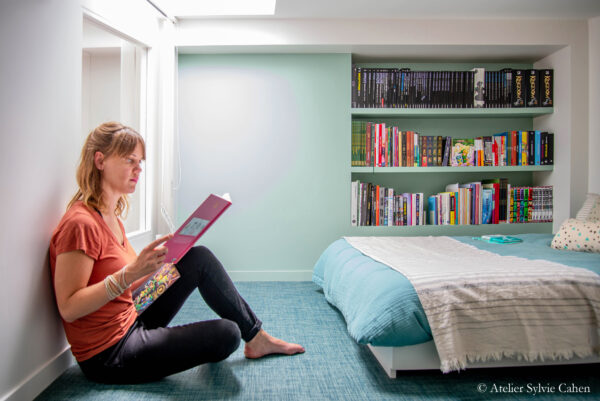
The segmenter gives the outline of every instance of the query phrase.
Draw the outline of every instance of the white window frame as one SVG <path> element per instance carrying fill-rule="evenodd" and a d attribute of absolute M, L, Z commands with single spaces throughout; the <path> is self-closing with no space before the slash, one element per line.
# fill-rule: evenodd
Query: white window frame
<path fill-rule="evenodd" d="M 139 131 L 146 143 L 146 158 L 157 162 L 144 164 L 144 177 L 137 189 L 140 193 L 140 203 L 138 208 L 129 211 L 138 214 L 140 223 L 136 230 L 127 232 L 127 238 L 137 252 L 153 240 L 153 214 L 155 173 L 158 169 L 158 160 L 155 156 L 156 152 L 154 152 L 156 140 L 155 130 L 152 128 L 156 126 L 155 117 L 149 118 L 155 114 L 154 110 L 156 102 L 156 96 L 155 83 L 151 81 L 150 77 L 156 77 L 157 69 L 156 51 L 147 43 L 119 30 L 116 25 L 92 11 L 83 7 L 83 19 L 87 19 L 105 29 L 109 32 L 136 45 L 135 60 L 139 73 L 139 78 L 136 82 L 135 92 L 139 99 L 136 112 L 139 118 L 138 123 Z"/>

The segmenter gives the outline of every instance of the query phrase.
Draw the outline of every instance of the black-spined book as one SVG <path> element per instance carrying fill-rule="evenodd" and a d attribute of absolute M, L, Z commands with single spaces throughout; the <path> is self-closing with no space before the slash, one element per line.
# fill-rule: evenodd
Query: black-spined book
<path fill-rule="evenodd" d="M 548 162 L 547 164 L 551 165 L 555 164 L 553 163 L 554 145 L 554 133 L 549 133 L 548 136 Z"/>
<path fill-rule="evenodd" d="M 535 131 L 529 131 L 528 136 L 528 155 L 527 159 L 528 161 L 528 165 L 535 165 Z"/>
<path fill-rule="evenodd" d="M 525 71 L 520 69 L 514 69 L 512 76 L 512 92 L 511 107 L 525 107 L 526 95 Z"/>
<path fill-rule="evenodd" d="M 449 166 L 450 164 L 450 155 L 452 144 L 452 138 L 448 136 L 444 138 L 444 142 L 443 144 L 444 148 L 442 161 L 441 165 L 444 166 Z"/>
<path fill-rule="evenodd" d="M 358 91 L 357 87 L 358 73 L 358 68 L 356 65 L 352 65 L 352 72 L 351 93 L 351 107 L 356 109 L 357 105 L 357 99 Z"/>
<path fill-rule="evenodd" d="M 543 69 L 539 71 L 539 77 L 541 89 L 540 92 L 540 107 L 553 107 L 553 69 Z"/>
<path fill-rule="evenodd" d="M 541 165 L 547 165 L 548 163 L 548 136 L 549 136 L 548 132 L 541 132 L 540 136 L 541 138 Z"/>
<path fill-rule="evenodd" d="M 539 70 L 531 69 L 527 71 L 527 84 L 526 107 L 539 107 L 540 103 L 540 89 L 538 71 Z"/>

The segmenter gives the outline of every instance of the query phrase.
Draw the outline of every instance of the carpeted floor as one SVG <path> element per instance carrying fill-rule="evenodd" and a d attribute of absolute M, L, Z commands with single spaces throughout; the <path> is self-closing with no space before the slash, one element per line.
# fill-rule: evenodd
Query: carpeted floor
<path fill-rule="evenodd" d="M 600 365 L 507 369 L 475 369 L 444 375 L 439 371 L 413 372 L 400 373 L 396 379 L 388 378 L 366 346 L 358 345 L 348 336 L 343 318 L 337 310 L 326 302 L 320 289 L 311 282 L 242 282 L 235 285 L 264 323 L 263 327 L 272 335 L 304 345 L 307 353 L 291 357 L 273 356 L 257 360 L 246 360 L 243 355 L 243 345 L 224 362 L 204 365 L 151 384 L 114 386 L 96 384 L 86 380 L 77 366 L 72 366 L 39 396 L 38 400 L 165 400 L 307 400 L 414 400 L 545 399 L 600 399 Z M 215 317 L 196 292 L 186 303 L 172 324 L 178 324 Z M 534 390 L 543 390 L 547 393 L 534 395 Z"/>

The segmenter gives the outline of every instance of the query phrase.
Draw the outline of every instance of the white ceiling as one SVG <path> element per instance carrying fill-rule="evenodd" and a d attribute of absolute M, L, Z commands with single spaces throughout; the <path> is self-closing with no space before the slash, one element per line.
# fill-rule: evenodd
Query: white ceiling
<path fill-rule="evenodd" d="M 275 15 L 260 18 L 328 18 L 355 19 L 359 18 L 404 19 L 466 19 L 529 18 L 556 19 L 585 19 L 600 16 L 600 0 L 277 0 Z M 186 16 L 175 16 L 181 18 Z"/>

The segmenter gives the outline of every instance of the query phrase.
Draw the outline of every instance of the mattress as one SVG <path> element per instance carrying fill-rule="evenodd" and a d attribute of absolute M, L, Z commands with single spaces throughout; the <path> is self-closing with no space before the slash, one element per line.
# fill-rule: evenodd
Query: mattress
<path fill-rule="evenodd" d="M 346 321 L 350 336 L 359 343 L 380 346 L 402 346 L 418 344 L 432 339 L 431 330 L 416 292 L 408 279 L 398 272 L 364 255 L 347 243 L 343 238 L 331 244 L 323 253 L 315 265 L 313 272 L 313 281 L 322 288 L 327 301 L 339 309 Z M 453 237 L 458 240 L 497 254 L 517 256 L 529 259 L 544 259 L 570 266 L 586 268 L 600 275 L 600 255 L 588 253 L 550 249 L 552 234 L 526 234 L 517 236 L 524 242 L 516 244 L 497 244 L 484 242 L 468 237 Z"/>

